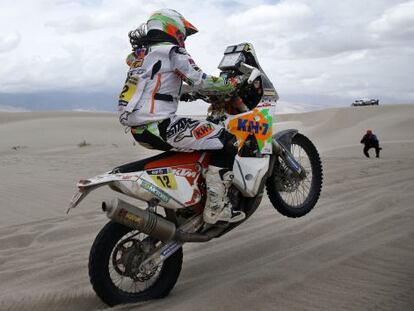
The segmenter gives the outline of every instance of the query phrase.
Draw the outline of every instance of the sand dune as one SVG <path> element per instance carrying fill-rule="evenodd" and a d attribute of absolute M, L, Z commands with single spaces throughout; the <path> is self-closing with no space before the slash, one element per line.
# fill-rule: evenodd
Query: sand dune
<path fill-rule="evenodd" d="M 325 173 L 324 187 L 318 207 L 302 219 L 289 219 L 277 213 L 266 198 L 256 214 L 243 225 L 223 238 L 203 244 L 187 244 L 184 248 L 184 265 L 179 281 L 169 297 L 161 300 L 114 308 L 123 310 L 414 310 L 414 105 L 327 109 L 323 111 L 277 116 L 274 129 L 298 128 L 315 142 L 322 156 Z M 95 175 L 126 162 L 155 153 L 135 146 L 129 135 L 124 135 L 114 115 L 106 113 L 24 113 L 0 113 L 0 287 L 0 310 L 99 310 L 107 308 L 95 295 L 89 283 L 87 267 L 90 246 L 97 233 L 107 220 L 100 210 L 100 202 L 116 195 L 108 189 L 97 190 L 67 217 L 65 211 L 78 179 Z M 361 136 L 368 127 L 379 135 L 383 149 L 381 159 L 366 159 L 362 154 Z M 91 145 L 77 146 L 84 140 Z"/>

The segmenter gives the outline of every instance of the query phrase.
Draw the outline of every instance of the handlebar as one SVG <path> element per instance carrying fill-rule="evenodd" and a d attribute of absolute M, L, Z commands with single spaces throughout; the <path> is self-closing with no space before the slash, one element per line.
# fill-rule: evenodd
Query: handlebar
<path fill-rule="evenodd" d="M 261 76 L 261 71 L 258 69 L 243 62 L 241 62 L 238 67 L 238 69 L 242 74 L 237 77 L 239 81 L 238 86 L 243 85 L 243 81 L 247 81 L 247 84 L 252 84 L 254 80 Z M 193 101 L 199 99 L 201 99 L 207 102 L 211 102 L 210 95 L 216 97 L 221 95 L 219 94 L 203 94 L 202 90 L 201 92 L 196 91 L 190 86 L 185 84 L 182 86 L 180 100 L 185 101 Z"/>

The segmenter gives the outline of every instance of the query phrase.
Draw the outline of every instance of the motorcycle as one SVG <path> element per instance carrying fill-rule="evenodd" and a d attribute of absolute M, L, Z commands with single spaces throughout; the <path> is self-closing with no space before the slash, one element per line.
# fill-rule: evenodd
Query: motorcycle
<path fill-rule="evenodd" d="M 78 182 L 78 190 L 73 197 L 68 211 L 76 207 L 91 191 L 106 185 L 113 190 L 147 203 L 147 207 L 141 207 L 118 198 L 102 203 L 102 209 L 110 220 L 100 231 L 91 248 L 89 260 L 89 271 L 90 281 L 97 295 L 110 306 L 166 297 L 173 288 L 181 271 L 183 256 L 183 243 L 206 242 L 224 235 L 240 225 L 254 213 L 260 204 L 265 188 L 272 204 L 278 212 L 288 217 L 301 217 L 308 213 L 317 203 L 322 187 L 322 164 L 317 150 L 309 139 L 293 128 L 273 134 L 273 114 L 278 96 L 277 91 L 260 66 L 252 44 L 243 43 L 227 47 L 219 66 L 220 76 L 226 79 L 235 79 L 239 82 L 235 92 L 230 99 L 217 94 L 196 92 L 189 89 L 185 94 L 193 99 L 200 98 L 211 103 L 213 108 L 208 119 L 213 122 L 221 122 L 237 139 L 238 150 L 233 167 L 234 179 L 228 193 L 233 208 L 244 211 L 246 218 L 238 223 L 218 223 L 210 226 L 203 222 L 203 210 L 206 199 L 206 186 L 203 174 L 209 163 L 209 153 L 204 151 L 184 152 L 167 151 L 152 157 L 119 166 L 106 173 Z M 194 128 L 191 135 L 203 135 L 209 128 Z"/>

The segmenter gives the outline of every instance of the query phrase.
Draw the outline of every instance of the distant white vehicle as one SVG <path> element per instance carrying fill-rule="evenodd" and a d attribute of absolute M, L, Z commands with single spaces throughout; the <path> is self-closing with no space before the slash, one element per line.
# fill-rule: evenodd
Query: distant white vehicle
<path fill-rule="evenodd" d="M 353 106 L 364 106 L 375 105 L 379 105 L 379 100 L 377 99 L 359 99 L 361 100 L 356 100 L 350 105 Z"/>

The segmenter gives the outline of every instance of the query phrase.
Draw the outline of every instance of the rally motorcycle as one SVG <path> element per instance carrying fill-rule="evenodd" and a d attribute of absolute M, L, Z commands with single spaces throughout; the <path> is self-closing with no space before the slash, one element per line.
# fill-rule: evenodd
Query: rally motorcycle
<path fill-rule="evenodd" d="M 87 194 L 101 186 L 107 185 L 113 190 L 144 202 L 147 206 L 139 206 L 117 198 L 102 204 L 102 209 L 110 219 L 97 236 L 90 251 L 89 264 L 90 281 L 97 295 L 109 306 L 165 297 L 173 288 L 180 274 L 183 257 L 183 244 L 189 242 L 206 242 L 224 235 L 242 223 L 254 213 L 260 204 L 265 188 L 272 205 L 282 214 L 289 217 L 300 217 L 308 213 L 317 203 L 322 188 L 322 167 L 319 155 L 315 147 L 309 139 L 294 129 L 273 133 L 272 129 L 274 108 L 278 97 L 276 90 L 260 66 L 252 45 L 247 43 L 227 47 L 219 67 L 222 77 L 229 80 L 237 78 L 240 82 L 231 98 L 211 93 L 192 92 L 186 93 L 193 98 L 201 98 L 211 103 L 213 108 L 209 116 L 212 122 L 221 122 L 237 139 L 238 153 L 235 158 L 233 167 L 234 179 L 228 193 L 233 209 L 244 211 L 246 218 L 238 223 L 219 223 L 208 225 L 203 222 L 203 210 L 206 200 L 206 184 L 203 175 L 209 164 L 209 152 L 201 151 L 184 153 L 168 151 L 152 157 L 119 166 L 106 173 L 78 182 L 78 190 L 70 204 L 70 208 L 76 207 Z M 202 136 L 209 132 L 208 127 L 182 129 L 186 135 Z"/>

